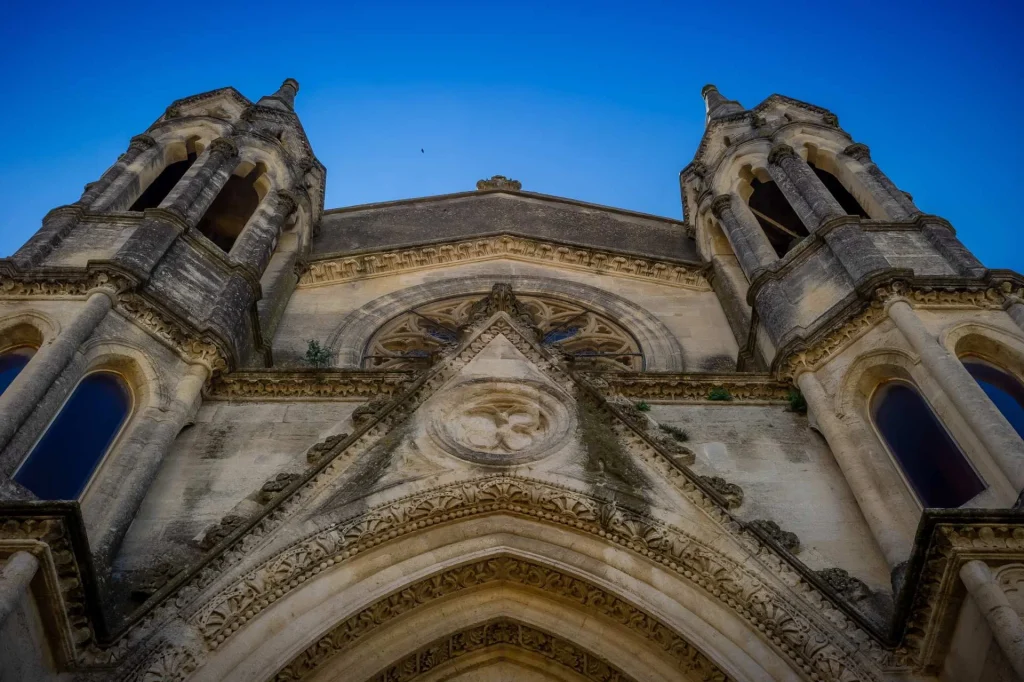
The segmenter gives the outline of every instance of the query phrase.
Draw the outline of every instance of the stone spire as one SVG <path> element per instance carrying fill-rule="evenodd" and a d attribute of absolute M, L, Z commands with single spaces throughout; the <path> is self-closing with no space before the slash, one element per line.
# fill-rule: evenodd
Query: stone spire
<path fill-rule="evenodd" d="M 271 95 L 265 96 L 259 100 L 258 104 L 269 107 L 291 111 L 293 110 L 295 97 L 299 89 L 299 84 L 295 79 L 287 78 L 282 84 L 276 92 Z"/>
<path fill-rule="evenodd" d="M 744 108 L 739 102 L 726 99 L 718 90 L 716 86 L 712 84 L 708 84 L 703 87 L 701 93 L 706 105 L 706 123 L 718 118 L 737 113 L 743 112 Z"/>

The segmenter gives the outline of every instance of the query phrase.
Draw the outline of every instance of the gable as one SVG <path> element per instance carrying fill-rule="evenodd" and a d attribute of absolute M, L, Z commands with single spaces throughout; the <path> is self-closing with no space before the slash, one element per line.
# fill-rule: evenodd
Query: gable
<path fill-rule="evenodd" d="M 632 253 L 694 261 L 699 261 L 694 241 L 688 237 L 681 222 L 527 193 L 511 193 L 499 191 L 485 191 L 475 193 L 363 206 L 326 212 L 312 250 L 314 254 L 322 254 L 404 247 L 423 243 L 425 234 L 432 241 L 445 241 L 504 233 Z"/>

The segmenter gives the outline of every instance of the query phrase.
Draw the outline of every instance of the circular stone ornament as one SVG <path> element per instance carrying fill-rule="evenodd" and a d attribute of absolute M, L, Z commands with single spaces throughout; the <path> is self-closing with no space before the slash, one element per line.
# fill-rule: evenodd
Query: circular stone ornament
<path fill-rule="evenodd" d="M 433 440 L 444 450 L 458 457 L 478 464 L 509 466 L 537 460 L 558 450 L 575 429 L 575 414 L 566 407 L 566 398 L 540 383 L 482 380 L 467 383 L 452 389 L 431 417 L 428 430 Z"/>

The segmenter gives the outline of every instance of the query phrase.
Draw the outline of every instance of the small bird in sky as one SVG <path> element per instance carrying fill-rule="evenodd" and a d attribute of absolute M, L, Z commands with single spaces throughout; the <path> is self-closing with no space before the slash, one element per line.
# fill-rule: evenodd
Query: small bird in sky
<path fill-rule="evenodd" d="M 423 148 L 421 148 L 421 153 L 425 153 Z"/>

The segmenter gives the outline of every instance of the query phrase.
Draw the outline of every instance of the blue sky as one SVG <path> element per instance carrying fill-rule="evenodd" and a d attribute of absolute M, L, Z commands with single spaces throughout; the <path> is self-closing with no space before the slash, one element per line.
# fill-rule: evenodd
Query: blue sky
<path fill-rule="evenodd" d="M 989 266 L 1024 270 L 1017 200 L 1022 195 L 1017 165 L 1022 153 L 1024 58 L 1019 47 L 1024 11 L 1008 2 L 810 2 L 508 2 L 172 3 L 157 9 L 135 3 L 27 3 L 13 0 L 0 27 L 0 71 L 6 94 L 0 117 L 7 139 L 0 165 L 0 256 L 13 252 L 38 226 L 46 210 L 77 199 L 85 183 L 94 180 L 174 99 L 231 84 L 252 100 L 273 91 L 286 76 L 301 81 L 297 109 L 319 158 L 328 168 L 327 207 L 468 190 L 481 178 L 501 173 L 523 181 L 524 189 L 673 217 L 681 216 L 677 176 L 694 152 L 704 126 L 700 87 L 709 81 L 750 108 L 775 91 L 829 108 L 856 140 L 870 145 L 875 161 L 927 211 L 949 218 L 965 243 Z"/>

